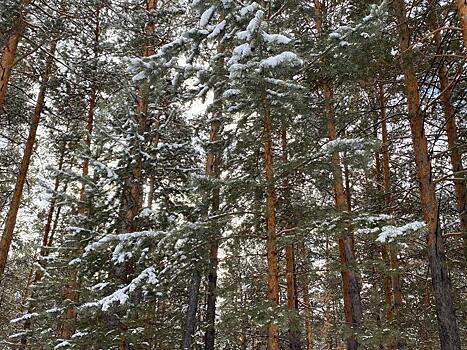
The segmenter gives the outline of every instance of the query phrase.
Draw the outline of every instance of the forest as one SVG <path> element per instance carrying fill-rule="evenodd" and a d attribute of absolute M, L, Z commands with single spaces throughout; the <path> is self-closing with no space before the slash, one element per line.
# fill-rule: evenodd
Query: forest
<path fill-rule="evenodd" d="M 0 0 L 0 350 L 396 350 L 459 350 L 467 348 L 467 63 L 467 1 L 458 0 Z"/>

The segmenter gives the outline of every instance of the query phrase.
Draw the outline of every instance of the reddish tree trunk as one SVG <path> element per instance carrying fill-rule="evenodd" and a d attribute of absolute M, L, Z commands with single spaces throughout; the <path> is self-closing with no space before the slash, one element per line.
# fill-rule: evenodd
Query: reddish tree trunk
<path fill-rule="evenodd" d="M 448 146 L 450 153 L 451 166 L 454 177 L 454 184 L 456 199 L 457 209 L 459 213 L 461 230 L 463 234 L 463 242 L 464 256 L 467 261 L 467 195 L 465 177 L 463 173 L 462 154 L 458 144 L 456 117 L 455 109 L 452 103 L 452 86 L 449 81 L 448 70 L 444 61 L 442 61 L 439 67 L 438 74 L 440 81 L 440 87 L 441 93 L 440 98 L 446 121 L 446 132 L 448 140 Z M 444 54 L 440 32 L 438 29 L 438 21 L 436 17 L 433 20 L 433 26 L 435 43 L 438 49 L 438 54 Z M 462 0 L 464 11 L 464 17 L 467 16 L 466 6 L 463 0 Z M 465 22 L 464 27 L 465 30 Z"/>
<path fill-rule="evenodd" d="M 304 319 L 306 339 L 306 350 L 313 350 L 314 346 L 313 330 L 312 317 L 312 305 L 310 300 L 309 285 L 309 279 L 307 271 L 303 271 L 300 281 L 302 285 L 303 295 Z M 299 250 L 301 259 L 305 262 L 309 260 L 308 252 L 305 245 L 302 241 L 299 246 Z"/>
<path fill-rule="evenodd" d="M 415 68 L 412 61 L 412 47 L 410 43 L 411 32 L 408 25 L 405 4 L 403 0 L 393 0 L 392 4 L 399 28 L 401 59 L 401 64 L 405 79 L 405 84 L 407 96 L 408 112 L 414 150 L 417 175 L 420 191 L 421 204 L 425 222 L 427 226 L 427 243 L 428 259 L 430 268 L 434 298 L 439 330 L 440 345 L 442 350 L 460 350 L 460 343 L 459 332 L 450 287 L 449 275 L 446 260 L 444 244 L 441 234 L 437 199 L 435 191 L 435 185 L 432 179 L 431 163 L 427 140 L 424 130 L 424 116 L 421 110 L 419 91 Z"/>
<path fill-rule="evenodd" d="M 296 275 L 295 250 L 295 246 L 293 242 L 289 242 L 286 247 L 286 267 L 287 305 L 290 313 L 289 326 L 289 348 L 292 350 L 298 350 L 300 347 L 300 342 L 298 330 L 299 328 L 297 316 L 298 312 L 297 286 Z M 289 216 L 291 203 L 290 198 L 290 183 L 287 171 L 283 174 L 283 182 L 284 212 L 282 220 L 283 228 L 287 231 L 292 229 Z M 288 159 L 288 151 L 287 128 L 285 120 L 283 123 L 281 139 L 282 143 L 282 157 L 283 165 L 287 167 Z"/>
<path fill-rule="evenodd" d="M 0 111 L 3 109 L 9 81 L 11 76 L 11 72 L 15 62 L 17 49 L 19 42 L 21 39 L 27 26 L 25 18 L 26 16 L 26 12 L 21 12 L 18 16 L 15 24 L 3 48 L 2 48 L 0 64 Z M 27 6 L 33 2 L 32 0 L 23 0 L 22 2 L 23 6 Z"/>
<path fill-rule="evenodd" d="M 269 103 L 265 98 L 263 103 L 264 131 L 264 148 L 265 170 L 265 178 L 267 182 L 266 195 L 266 209 L 265 213 L 267 238 L 266 242 L 267 254 L 267 274 L 268 300 L 276 307 L 279 303 L 278 260 L 276 242 L 277 238 L 276 227 L 276 198 L 274 182 L 273 157 L 272 128 L 272 121 Z M 279 350 L 279 329 L 277 324 L 270 322 L 268 326 L 268 333 L 267 342 L 268 350 Z"/>
<path fill-rule="evenodd" d="M 467 4 L 465 0 L 457 0 L 457 10 L 459 17 L 461 30 L 462 32 L 464 43 L 464 47 L 466 47 L 467 49 Z"/>
<path fill-rule="evenodd" d="M 217 295 L 217 273 L 218 265 L 219 229 L 214 222 L 214 231 L 210 239 L 210 263 L 208 275 L 206 316 L 207 328 L 205 334 L 205 350 L 214 350 L 215 340 L 215 318 Z M 211 121 L 210 141 L 212 149 L 208 152 L 206 171 L 209 178 L 216 179 L 219 177 L 221 157 L 218 147 L 220 129 L 221 125 L 219 112 L 215 119 Z M 219 210 L 220 202 L 220 192 L 217 186 L 211 192 L 210 205 L 211 203 L 211 212 L 214 216 Z"/>
<path fill-rule="evenodd" d="M 342 267 L 341 273 L 342 277 L 344 304 L 344 311 L 346 322 L 350 327 L 355 328 L 362 322 L 363 317 L 363 313 L 360 295 L 360 289 L 355 270 L 355 258 L 353 238 L 350 225 L 348 225 L 339 239 L 339 250 Z M 333 171 L 333 175 L 336 209 L 343 214 L 349 211 L 349 206 L 344 188 L 340 157 L 338 152 L 334 152 L 331 159 Z M 332 103 L 333 95 L 333 91 L 329 82 L 324 82 L 322 87 L 325 98 L 325 110 L 328 122 L 328 134 L 330 140 L 337 140 L 337 133 L 334 118 L 334 109 Z M 358 348 L 358 344 L 354 335 L 347 338 L 347 350 L 354 350 Z"/>
<path fill-rule="evenodd" d="M 0 277 L 2 276 L 7 262 L 8 254 L 13 237 L 18 212 L 24 187 L 36 138 L 36 135 L 45 103 L 45 98 L 49 80 L 53 67 L 55 50 L 58 40 L 54 40 L 51 45 L 50 50 L 50 54 L 47 59 L 43 74 L 42 73 L 41 83 L 29 131 L 28 138 L 26 142 L 20 167 L 11 201 L 9 210 L 7 214 L 4 231 L 0 241 Z"/>
<path fill-rule="evenodd" d="M 65 312 L 61 333 L 63 338 L 68 339 L 74 334 L 76 326 L 77 312 L 75 305 L 79 300 L 79 287 L 78 270 L 72 270 L 69 275 L 67 284 L 65 288 L 64 299 L 69 300 L 70 304 L 67 308 Z M 89 106 L 87 115 L 86 132 L 84 139 L 86 147 L 90 150 L 92 133 L 93 133 L 94 117 L 98 96 L 97 81 L 93 80 L 91 84 L 91 89 Z M 94 59 L 98 59 L 99 47 L 98 48 L 100 32 L 100 8 L 97 6 L 96 13 L 96 25 L 94 29 Z M 89 206 L 87 203 L 86 188 L 84 183 L 83 183 L 80 190 L 80 205 L 78 212 L 82 215 L 88 215 L 89 210 Z M 83 160 L 82 167 L 82 179 L 86 178 L 89 174 L 89 158 L 87 157 Z M 76 250 L 74 254 L 79 254 Z"/>

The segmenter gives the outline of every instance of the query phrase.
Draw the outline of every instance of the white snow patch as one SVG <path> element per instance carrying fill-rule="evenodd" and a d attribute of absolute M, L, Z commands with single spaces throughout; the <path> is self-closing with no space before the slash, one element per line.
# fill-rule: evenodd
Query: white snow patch
<path fill-rule="evenodd" d="M 300 59 L 298 57 L 295 53 L 289 51 L 285 51 L 275 56 L 270 57 L 261 61 L 259 65 L 261 69 L 262 68 L 274 68 L 281 65 L 288 64 L 292 66 L 302 65 L 303 61 Z"/>

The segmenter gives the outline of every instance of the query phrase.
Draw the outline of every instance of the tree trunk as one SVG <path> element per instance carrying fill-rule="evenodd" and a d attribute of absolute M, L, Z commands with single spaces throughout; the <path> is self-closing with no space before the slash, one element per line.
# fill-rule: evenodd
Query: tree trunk
<path fill-rule="evenodd" d="M 293 242 L 289 242 L 286 247 L 286 270 L 287 302 L 287 306 L 290 314 L 289 317 L 289 348 L 292 350 L 298 350 L 300 347 L 300 341 L 298 331 L 298 311 L 297 288 L 296 274 L 295 249 Z M 283 188 L 284 206 L 282 224 L 284 230 L 291 230 L 290 217 L 290 184 L 287 171 L 285 171 L 283 177 Z M 282 147 L 282 158 L 283 166 L 286 167 L 288 162 L 288 151 L 287 130 L 286 121 L 283 122 L 281 139 Z"/>
<path fill-rule="evenodd" d="M 303 301 L 305 325 L 306 341 L 306 350 L 313 350 L 314 344 L 313 334 L 312 313 L 312 306 L 310 301 L 309 288 L 309 280 L 307 271 L 303 271 L 301 281 L 303 292 Z M 299 246 L 300 255 L 305 262 L 309 262 L 308 252 L 306 247 L 303 241 Z"/>
<path fill-rule="evenodd" d="M 124 218 L 122 228 L 122 233 L 130 232 L 134 232 L 138 230 L 140 225 L 134 221 L 138 215 L 142 207 L 143 201 L 143 185 L 144 181 L 143 176 L 143 159 L 136 146 L 131 148 L 139 152 L 134 155 L 136 159 L 130 175 L 126 182 L 124 198 Z M 139 136 L 144 138 L 147 131 L 148 119 L 149 93 L 149 82 L 143 82 L 137 86 L 136 111 L 136 115 L 138 126 L 138 131 Z M 143 48 L 143 56 L 147 57 L 154 54 L 154 45 L 152 37 L 155 30 L 155 22 L 149 21 L 145 28 L 145 44 Z M 157 0 L 146 0 L 146 9 L 148 13 L 156 9 L 157 4 Z M 137 136 L 134 142 L 141 142 Z"/>
<path fill-rule="evenodd" d="M 456 198 L 457 209 L 459 213 L 461 230 L 463 234 L 463 249 L 464 257 L 467 262 L 467 195 L 465 177 L 463 172 L 462 155 L 458 145 L 456 118 L 456 112 L 451 100 L 452 98 L 452 87 L 449 80 L 448 70 L 444 60 L 439 65 L 438 75 L 440 80 L 440 87 L 441 93 L 440 98 L 446 121 L 446 131 L 448 142 L 448 146 L 450 153 L 450 158 L 454 179 L 454 186 Z M 444 54 L 440 32 L 438 29 L 438 23 L 437 14 L 434 13 L 432 23 L 434 34 L 435 44 L 437 48 L 437 54 L 441 55 Z M 467 15 L 466 6 L 463 0 L 462 0 L 464 11 L 464 20 Z"/>
<path fill-rule="evenodd" d="M 386 318 L 388 321 L 392 321 L 394 316 L 393 311 L 393 295 L 391 275 L 390 268 L 391 270 L 391 260 L 390 258 L 388 244 L 383 244 L 381 251 L 383 261 L 385 265 L 386 269 L 384 273 L 384 277 L 383 284 L 385 299 L 384 297 L 384 302 L 386 306 Z M 389 346 L 390 349 L 393 349 L 395 347 Z"/>
<path fill-rule="evenodd" d="M 272 128 L 272 121 L 269 103 L 265 97 L 263 102 L 264 132 L 264 148 L 265 170 L 265 178 L 267 182 L 266 195 L 266 208 L 265 212 L 267 240 L 266 239 L 267 257 L 267 275 L 268 299 L 275 308 L 279 303 L 278 260 L 276 242 L 276 198 L 274 182 L 273 157 Z M 268 328 L 267 346 L 268 350 L 279 350 L 279 329 L 277 324 L 270 322 Z"/>
<path fill-rule="evenodd" d="M 457 0 L 457 9 L 459 17 L 461 30 L 463 35 L 464 47 L 467 47 L 467 3 L 463 0 Z"/>
<path fill-rule="evenodd" d="M 217 295 L 217 277 L 218 259 L 219 237 L 219 229 L 216 223 L 214 223 L 213 233 L 210 239 L 210 263 L 208 275 L 206 320 L 207 326 L 205 336 L 205 350 L 214 350 L 215 340 L 215 318 Z M 219 140 L 219 134 L 221 123 L 217 115 L 217 118 L 211 122 L 210 142 L 212 147 L 213 145 L 215 150 L 210 150 L 207 159 L 207 167 L 206 171 L 209 178 L 215 179 L 219 177 L 221 155 L 216 144 Z M 219 188 L 216 186 L 211 193 L 211 212 L 214 216 L 218 212 L 220 203 L 220 195 Z"/>
<path fill-rule="evenodd" d="M 410 41 L 411 33 L 407 21 L 406 10 L 404 0 L 393 0 L 392 5 L 398 23 L 399 29 L 401 56 L 401 64 L 405 79 L 405 84 L 407 95 L 408 113 L 414 149 L 417 174 L 420 189 L 421 205 L 427 229 L 427 248 L 437 317 L 441 350 L 460 350 L 460 342 L 459 333 L 450 287 L 449 275 L 446 260 L 444 244 L 441 234 L 439 219 L 439 211 L 435 189 L 435 185 L 432 180 L 431 163 L 426 136 L 424 130 L 424 116 L 421 110 L 420 99 L 416 74 L 412 59 L 412 51 Z"/>
<path fill-rule="evenodd" d="M 362 322 L 363 316 L 362 306 L 360 296 L 360 289 L 355 271 L 355 258 L 353 238 L 350 225 L 343 231 L 341 238 L 339 238 L 339 250 L 342 269 L 342 278 L 344 305 L 344 311 L 346 322 L 353 330 Z M 336 208 L 340 213 L 344 214 L 349 211 L 348 203 L 344 188 L 340 157 L 338 152 L 334 152 L 331 159 L 332 165 Z M 325 110 L 328 122 L 328 134 L 330 140 L 337 140 L 337 133 L 334 118 L 334 110 L 332 102 L 333 96 L 333 91 L 329 82 L 324 82 L 322 86 L 325 98 Z M 347 339 L 347 350 L 353 350 L 357 349 L 358 345 L 355 335 L 350 335 Z"/>
<path fill-rule="evenodd" d="M 363 313 L 360 295 L 360 289 L 355 271 L 355 258 L 353 237 L 350 224 L 343 231 L 342 235 L 338 240 L 340 260 L 342 267 L 341 273 L 344 304 L 344 313 L 346 322 L 352 329 L 354 333 L 356 327 L 362 322 L 363 317 Z M 333 184 L 335 195 L 335 203 L 337 211 L 343 213 L 350 211 L 350 205 L 344 189 L 344 184 L 339 153 L 334 151 L 331 159 L 333 175 Z M 333 90 L 329 81 L 323 81 L 321 88 L 324 94 L 325 100 L 325 113 L 328 125 L 328 136 L 331 141 L 337 139 L 337 133 L 334 119 L 333 94 Z M 314 0 L 316 24 L 318 35 L 322 35 L 325 10 L 323 1 L 318 0 Z M 346 338 L 347 350 L 355 350 L 359 347 L 356 337 L 352 334 Z"/>
<path fill-rule="evenodd" d="M 53 194 L 50 203 L 44 228 L 42 240 L 42 244 L 37 262 L 43 269 L 45 262 L 41 259 L 49 254 L 49 242 L 57 199 L 55 195 L 59 189 L 60 181 L 58 175 L 55 180 Z M 39 268 L 34 271 L 34 267 L 32 267 L 30 273 L 33 278 L 29 278 L 26 290 L 25 291 L 25 301 L 29 293 L 31 287 L 42 279 L 43 275 L 42 271 Z M 25 333 L 21 338 L 21 349 L 25 349 L 27 342 L 27 330 L 31 329 L 32 322 L 30 318 L 25 321 L 24 326 Z M 66 142 L 63 142 L 63 145 L 60 150 L 60 154 L 58 164 L 58 171 L 62 170 L 64 161 L 66 146 Z M 31 299 L 27 308 L 28 313 L 32 313 L 35 305 Z"/>
<path fill-rule="evenodd" d="M 382 249 L 382 254 L 383 260 L 389 272 L 385 274 L 384 286 L 385 292 L 385 303 L 387 308 L 386 319 L 391 322 L 398 319 L 402 303 L 401 280 L 398 270 L 399 264 L 396 247 L 390 243 L 384 243 Z M 383 176 L 384 204 L 387 212 L 392 213 L 392 197 L 391 184 L 390 163 L 389 140 L 387 126 L 387 121 L 384 91 L 382 83 L 379 88 L 379 95 L 378 100 L 380 112 L 382 140 Z M 403 345 L 402 340 L 396 338 L 387 345 L 389 349 L 401 348 Z"/>
<path fill-rule="evenodd" d="M 182 342 L 182 350 L 190 350 L 192 345 L 192 338 L 194 334 L 195 328 L 195 324 L 197 312 L 200 286 L 201 280 L 201 274 L 198 268 L 196 267 L 192 277 L 189 294 L 189 301 L 186 315 L 185 326 Z"/>
<path fill-rule="evenodd" d="M 76 326 L 77 312 L 75 305 L 79 299 L 79 290 L 78 271 L 73 269 L 68 276 L 68 282 L 65 291 L 65 300 L 69 300 L 71 304 L 65 312 L 63 324 L 61 333 L 63 338 L 68 339 L 74 334 Z M 91 84 L 90 102 L 87 116 L 86 133 L 84 139 L 86 147 L 90 152 L 91 144 L 91 139 L 93 131 L 95 109 L 96 109 L 98 93 L 97 82 L 94 78 Z M 96 25 L 94 29 L 94 59 L 97 60 L 99 52 L 100 22 L 100 8 L 99 5 L 96 9 Z M 80 190 L 80 206 L 78 210 L 79 214 L 84 216 L 89 214 L 90 207 L 87 203 L 86 188 L 84 183 L 83 183 Z M 89 157 L 87 157 L 83 160 L 82 167 L 82 179 L 86 178 L 89 174 Z M 97 74 L 97 65 L 94 70 Z M 78 254 L 76 251 L 72 254 Z"/>
<path fill-rule="evenodd" d="M 16 20 L 16 22 L 2 50 L 0 64 L 0 114 L 3 109 L 9 81 L 11 76 L 11 72 L 15 62 L 17 48 L 27 26 L 25 18 L 27 14 L 25 11 L 21 11 Z M 33 2 L 32 0 L 23 0 L 22 3 L 23 6 L 27 6 Z"/>
<path fill-rule="evenodd" d="M 394 299 L 393 310 L 395 320 L 398 319 L 402 306 L 402 297 L 401 280 L 400 275 L 398 271 L 399 267 L 399 260 L 397 257 L 397 252 L 394 246 L 390 245 L 389 248 L 390 259 L 391 263 L 391 267 L 392 273 L 391 272 L 392 287 Z M 398 345 L 400 349 L 401 344 L 401 340 L 397 340 Z"/>
<path fill-rule="evenodd" d="M 210 261 L 208 275 L 206 320 L 207 326 L 205 334 L 205 350 L 214 350 L 215 344 L 215 319 L 217 296 L 217 282 L 218 254 L 220 230 L 216 222 L 214 225 L 212 235 L 210 235 Z M 209 178 L 214 180 L 219 178 L 222 155 L 222 151 L 219 144 L 220 140 L 220 132 L 222 125 L 221 120 L 223 111 L 222 98 L 222 92 L 219 88 L 214 90 L 214 100 L 215 106 L 213 119 L 211 121 L 211 126 L 207 159 L 206 169 L 206 173 Z M 220 201 L 220 190 L 217 184 L 212 190 L 210 195 L 211 212 L 214 216 L 219 211 Z M 223 55 L 225 50 L 223 44 L 219 43 L 217 49 L 219 56 L 219 60 L 217 63 L 217 67 L 220 71 L 224 71 L 224 60 Z M 224 19 L 222 14 L 219 19 Z"/>
<path fill-rule="evenodd" d="M 41 114 L 45 104 L 45 98 L 49 80 L 52 71 L 54 60 L 54 55 L 58 40 L 56 38 L 52 43 L 50 49 L 50 54 L 47 58 L 43 74 L 42 73 L 41 83 L 29 131 L 28 138 L 26 142 L 23 155 L 18 174 L 14 191 L 12 196 L 3 234 L 0 241 L 0 277 L 2 276 L 7 262 L 8 254 L 13 237 L 18 212 L 26 179 L 34 146 L 38 127 L 40 122 Z"/>

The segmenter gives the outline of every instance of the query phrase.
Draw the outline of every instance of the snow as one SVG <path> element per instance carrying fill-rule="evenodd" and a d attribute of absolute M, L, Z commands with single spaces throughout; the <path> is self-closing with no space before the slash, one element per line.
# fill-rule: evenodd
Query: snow
<path fill-rule="evenodd" d="M 102 311 L 106 311 L 110 308 L 113 303 L 119 302 L 121 305 L 126 303 L 129 298 L 129 294 L 137 288 L 145 281 L 150 284 L 155 284 L 159 281 L 155 273 L 154 267 L 149 267 L 144 270 L 126 286 L 117 290 L 113 293 L 96 302 L 84 304 L 83 307 L 100 307 Z"/>
<path fill-rule="evenodd" d="M 89 333 L 87 332 L 82 332 L 78 331 L 74 333 L 71 338 L 77 338 L 85 336 Z"/>
<path fill-rule="evenodd" d="M 217 36 L 224 30 L 226 25 L 226 21 L 224 19 L 223 21 L 216 25 L 212 31 L 208 36 L 209 39 L 215 38 Z"/>
<path fill-rule="evenodd" d="M 240 16 L 245 17 L 248 13 L 256 11 L 259 5 L 255 2 L 253 2 L 253 3 L 240 9 L 239 14 L 240 12 Z"/>
<path fill-rule="evenodd" d="M 109 283 L 105 282 L 101 282 L 91 287 L 91 290 L 101 290 L 105 288 Z"/>
<path fill-rule="evenodd" d="M 384 243 L 384 242 L 405 234 L 406 233 L 411 231 L 415 231 L 425 227 L 425 223 L 420 221 L 414 221 L 416 222 L 412 222 L 400 227 L 396 227 L 391 225 L 382 227 L 380 235 L 378 236 L 377 241 Z"/>
<path fill-rule="evenodd" d="M 238 89 L 229 89 L 225 91 L 224 90 L 223 96 L 224 98 L 228 98 L 230 97 L 239 95 L 242 92 Z"/>
<path fill-rule="evenodd" d="M 247 32 L 251 34 L 250 35 L 258 31 L 261 25 L 263 17 L 264 17 L 264 11 L 260 10 L 259 9 L 256 13 L 255 17 L 252 19 L 250 21 L 246 29 L 247 29 Z"/>
<path fill-rule="evenodd" d="M 60 309 L 56 307 L 54 307 L 49 309 L 48 309 L 44 312 L 49 313 L 55 313 L 59 311 L 60 311 Z"/>
<path fill-rule="evenodd" d="M 136 239 L 154 237 L 160 237 L 166 234 L 166 232 L 160 231 L 140 231 L 138 232 L 127 233 L 117 234 L 110 234 L 105 236 L 97 241 L 92 243 L 85 247 L 85 251 L 84 256 L 88 255 L 92 252 L 107 246 L 108 243 L 115 242 L 127 241 L 132 239 Z"/>
<path fill-rule="evenodd" d="M 63 341 L 61 342 L 53 348 L 56 349 L 58 349 L 66 347 L 70 347 L 71 345 L 72 344 L 68 341 Z"/>
<path fill-rule="evenodd" d="M 154 213 L 154 212 L 151 208 L 147 207 L 146 208 L 142 208 L 144 209 L 139 213 L 138 217 L 143 218 L 150 217 L 155 214 Z"/>
<path fill-rule="evenodd" d="M 200 20 L 200 26 L 201 28 L 205 28 L 213 15 L 215 10 L 215 6 L 211 6 L 211 7 L 202 13 Z"/>
<path fill-rule="evenodd" d="M 288 44 L 293 40 L 281 34 L 269 34 L 264 32 L 262 35 L 264 41 L 270 44 Z"/>
<path fill-rule="evenodd" d="M 145 71 L 141 71 L 132 78 L 133 82 L 135 82 L 146 79 L 147 77 L 146 73 Z"/>
<path fill-rule="evenodd" d="M 27 333 L 25 332 L 18 332 L 20 333 L 16 333 L 9 336 L 8 338 L 12 339 L 21 337 Z"/>
<path fill-rule="evenodd" d="M 10 320 L 10 323 L 16 323 L 30 319 L 33 317 L 36 317 L 40 315 L 37 313 L 27 313 L 23 315 L 22 316 L 15 319 Z"/>
<path fill-rule="evenodd" d="M 249 56 L 251 53 L 251 48 L 249 44 L 250 43 L 244 43 L 234 48 L 232 55 L 228 62 L 228 65 L 232 65 L 239 62 L 242 59 Z"/>
<path fill-rule="evenodd" d="M 101 171 L 106 172 L 107 179 L 108 178 L 110 178 L 117 179 L 118 177 L 114 171 L 103 163 L 95 160 L 92 160 L 92 164 L 98 167 Z"/>
<path fill-rule="evenodd" d="M 273 68 L 274 68 L 281 65 L 288 64 L 292 66 L 300 65 L 303 64 L 303 61 L 299 59 L 297 55 L 294 53 L 289 51 L 285 51 L 275 56 L 270 57 L 260 62 L 259 66 L 264 69 Z"/>
<path fill-rule="evenodd" d="M 356 219 L 356 221 L 365 221 L 371 224 L 374 224 L 380 221 L 383 221 L 393 219 L 393 216 L 386 214 L 381 214 L 379 215 L 373 215 L 361 217 Z"/>

